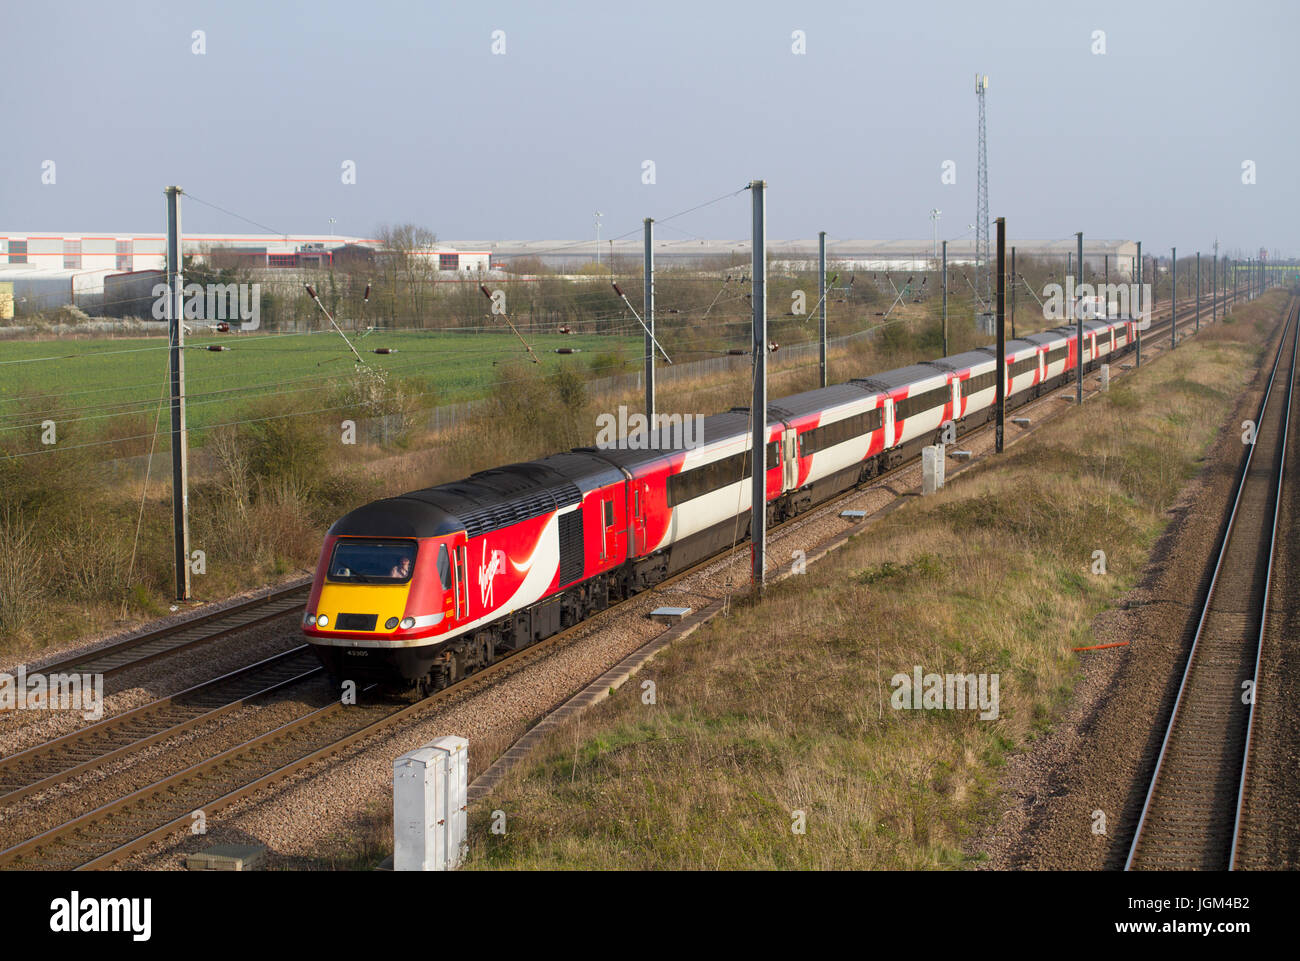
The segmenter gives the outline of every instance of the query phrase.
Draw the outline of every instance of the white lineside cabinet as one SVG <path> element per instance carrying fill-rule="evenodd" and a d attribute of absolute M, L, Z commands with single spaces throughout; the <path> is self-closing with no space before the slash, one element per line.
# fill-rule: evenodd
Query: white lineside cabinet
<path fill-rule="evenodd" d="M 394 809 L 394 871 L 435 871 L 456 869 L 463 855 L 466 836 L 467 769 L 468 741 L 462 737 L 445 736 L 395 759 L 393 769 Z"/>
<path fill-rule="evenodd" d="M 945 445 L 930 445 L 922 448 L 922 492 L 924 496 L 935 493 L 944 486 L 945 476 Z"/>

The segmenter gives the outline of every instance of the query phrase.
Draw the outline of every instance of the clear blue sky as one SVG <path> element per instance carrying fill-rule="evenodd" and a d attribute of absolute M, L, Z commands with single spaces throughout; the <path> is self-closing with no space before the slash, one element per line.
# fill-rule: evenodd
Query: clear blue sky
<path fill-rule="evenodd" d="M 1143 239 L 1149 249 L 1207 250 L 1217 233 L 1224 250 L 1267 247 L 1300 254 L 1298 75 L 1300 5 L 1294 2 L 914 3 L 462 3 L 369 2 L 61 3 L 9 5 L 3 13 L 5 133 L 0 138 L 0 230 L 153 231 L 164 227 L 162 187 L 170 183 L 283 233 L 329 232 L 368 235 L 384 222 L 414 221 L 447 238 L 530 239 L 591 237 L 594 209 L 604 211 L 605 238 L 638 229 L 642 216 L 666 216 L 763 177 L 769 182 L 769 237 L 929 238 L 929 209 L 942 208 L 941 236 L 958 237 L 976 217 L 976 70 L 987 72 L 991 216 L 1006 215 L 1012 238 L 1095 237 Z M 746 194 L 664 225 L 664 237 L 746 238 L 750 227 Z M 248 224 L 189 202 L 183 226 L 193 232 L 251 231 Z M 956 185 L 939 182 L 944 160 L 956 161 Z M 656 184 L 642 184 L 642 161 L 654 160 Z M 1243 186 L 1241 164 L 1255 162 L 1257 183 Z M 1094 30 L 1105 30 L 1106 54 L 1092 54 Z M 341 164 L 356 163 L 356 184 L 341 183 Z M 806 33 L 806 55 L 791 52 L 795 29 Z M 205 31 L 206 54 L 192 54 L 194 30 Z M 505 55 L 491 52 L 494 30 L 505 31 Z M 56 161 L 54 185 L 41 183 L 45 160 Z"/>

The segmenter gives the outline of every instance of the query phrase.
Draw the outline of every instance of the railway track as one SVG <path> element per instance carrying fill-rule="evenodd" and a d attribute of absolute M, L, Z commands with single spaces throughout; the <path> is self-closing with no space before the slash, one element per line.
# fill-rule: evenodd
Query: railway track
<path fill-rule="evenodd" d="M 303 607 L 310 590 L 310 581 L 277 589 L 262 597 L 248 600 L 226 608 L 187 619 L 181 623 L 159 627 L 105 646 L 60 659 L 31 669 L 45 674 L 64 673 L 111 675 L 208 642 L 273 619 Z"/>
<path fill-rule="evenodd" d="M 364 702 L 349 706 L 338 699 L 307 714 L 79 816 L 0 852 L 0 868 L 27 870 L 102 869 L 120 861 L 179 829 L 194 826 L 197 811 L 206 819 L 221 810 L 371 736 L 392 728 L 431 706 L 468 695 L 504 671 L 517 669 L 572 639 L 581 628 L 591 626 L 590 619 L 509 656 L 415 703 Z M 664 582 L 663 587 L 704 567 L 703 563 Z M 620 608 L 611 608 L 596 618 L 616 613 Z"/>
<path fill-rule="evenodd" d="M 623 603 L 479 671 L 415 704 L 370 703 L 348 706 L 336 701 L 47 830 L 0 852 L 0 867 L 95 869 L 112 865 L 192 823 L 195 811 L 209 816 L 367 738 L 403 722 L 413 714 L 452 697 L 463 696 L 505 670 L 523 666 L 623 610 Z M 40 746 L 0 762 L 0 804 L 10 803 L 143 749 L 234 710 L 251 700 L 318 672 L 295 660 L 305 652 L 296 649 Z M 307 588 L 292 587 L 265 598 L 185 624 L 178 633 L 205 635 L 153 650 L 146 635 L 91 654 L 99 658 L 128 651 L 127 644 L 145 649 L 116 671 L 278 616 L 302 604 Z M 727 562 L 746 546 L 742 543 L 667 579 L 652 590 L 657 593 L 702 570 Z M 784 524 L 798 525 L 835 508 L 846 498 L 862 493 L 857 487 Z M 259 672 L 274 665 L 291 676 L 254 682 Z M 913 466 L 915 458 L 873 479 L 872 487 Z M 964 439 L 992 429 L 991 422 L 967 432 Z M 1148 339 L 1168 326 L 1168 319 L 1145 332 Z M 1021 406 L 1031 406 L 1059 393 L 1060 388 Z M 85 657 L 64 662 L 85 671 Z M 629 600 L 645 600 L 646 592 Z"/>
<path fill-rule="evenodd" d="M 1293 299 L 1287 309 L 1287 321 L 1257 418 L 1256 442 L 1249 447 L 1198 623 L 1126 861 L 1125 870 L 1197 869 L 1230 870 L 1235 863 L 1254 720 L 1254 697 L 1245 698 L 1243 690 L 1257 678 L 1272 581 L 1279 499 L 1287 467 L 1285 454 L 1297 354 L 1300 302 Z"/>
<path fill-rule="evenodd" d="M 1293 708 L 1300 699 L 1300 486 L 1295 479 L 1295 465 L 1300 462 L 1300 393 L 1296 393 L 1291 406 L 1292 428 L 1288 431 L 1286 483 L 1280 493 L 1269 609 L 1255 677 L 1256 697 L 1249 729 L 1250 750 L 1245 787 L 1241 800 L 1234 870 L 1294 870 L 1300 866 L 1300 820 L 1295 815 L 1295 799 L 1300 797 L 1300 716 Z"/>
<path fill-rule="evenodd" d="M 74 731 L 0 760 L 0 806 L 10 806 L 23 799 L 203 724 L 219 719 L 257 699 L 324 674 L 308 645 L 303 645 L 236 671 Z"/>

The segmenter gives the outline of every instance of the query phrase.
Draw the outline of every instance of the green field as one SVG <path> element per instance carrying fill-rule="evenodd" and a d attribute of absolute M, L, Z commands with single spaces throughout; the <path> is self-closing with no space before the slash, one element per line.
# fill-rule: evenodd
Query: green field
<path fill-rule="evenodd" d="M 122 338 L 95 340 L 0 341 L 0 439 L 12 441 L 21 432 L 24 442 L 4 447 L 26 449 L 34 446 L 40 420 L 48 413 L 68 425 L 79 441 L 137 435 L 146 421 L 150 431 L 167 382 L 168 352 L 165 338 Z M 187 338 L 185 354 L 187 413 L 193 444 L 203 444 L 203 428 L 239 419 L 252 406 L 281 403 L 285 412 L 329 408 L 356 377 L 356 359 L 341 338 L 333 331 L 308 334 L 233 334 Z M 368 367 L 388 372 L 390 385 L 399 381 L 416 406 L 429 407 L 481 397 L 508 376 L 511 364 L 530 364 L 521 342 L 510 332 L 465 334 L 443 331 L 371 331 L 353 339 Z M 567 366 L 587 377 L 599 377 L 633 368 L 643 346 L 640 338 L 623 336 L 531 334 L 527 335 L 544 373 Z M 230 349 L 219 352 L 206 350 L 208 344 L 223 344 Z M 396 353 L 379 355 L 372 352 L 377 347 L 391 347 Z M 561 346 L 581 351 L 571 355 L 554 353 Z"/>

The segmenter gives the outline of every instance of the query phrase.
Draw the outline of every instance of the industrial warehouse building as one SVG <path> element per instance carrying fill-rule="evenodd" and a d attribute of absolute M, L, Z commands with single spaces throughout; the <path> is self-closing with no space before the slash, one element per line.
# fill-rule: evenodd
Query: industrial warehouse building
<path fill-rule="evenodd" d="M 563 240 L 517 241 L 450 241 L 451 245 L 488 252 L 495 266 L 509 268 L 511 261 L 535 261 L 557 270 L 573 269 L 598 259 L 607 263 L 613 258 L 622 264 L 642 261 L 643 242 L 640 236 L 612 241 L 585 241 Z M 827 262 L 843 269 L 888 271 L 933 269 L 939 259 L 933 240 L 827 239 Z M 657 266 L 694 266 L 726 259 L 732 261 L 752 255 L 749 241 L 690 239 L 656 239 L 653 247 Z M 1089 268 L 1100 273 L 1109 267 L 1113 279 L 1129 279 L 1136 261 L 1137 247 L 1136 241 L 1108 240 L 1085 240 L 1084 256 Z M 819 242 L 815 239 L 767 242 L 767 253 L 777 264 L 794 269 L 816 269 Z M 1064 259 L 1077 251 L 1075 238 L 1045 241 L 1016 241 L 1017 256 Z M 948 243 L 948 264 L 972 264 L 976 261 L 975 239 L 970 236 Z"/>
<path fill-rule="evenodd" d="M 12 285 L 12 308 L 20 315 L 72 303 L 90 312 L 138 314 L 164 266 L 166 237 L 162 234 L 63 234 L 0 232 L 0 284 Z M 372 261 L 379 244 L 373 239 L 342 236 L 253 234 L 247 235 L 183 234 L 184 253 L 261 270 L 321 270 Z M 439 272 L 461 275 L 511 267 L 512 263 L 538 263 L 564 272 L 594 261 L 640 264 L 643 251 L 640 237 L 611 241 L 542 240 L 538 241 L 452 241 L 425 250 Z M 838 269 L 870 271 L 926 271 L 938 267 L 932 240 L 827 240 L 827 260 Z M 655 241 L 655 259 L 659 267 L 706 267 L 741 261 L 750 255 L 749 241 L 667 239 Z M 1132 280 L 1138 247 L 1133 241 L 1085 240 L 1084 255 L 1090 269 L 1119 281 Z M 791 269 L 816 269 L 818 246 L 817 239 L 767 242 L 769 255 L 777 265 Z M 1019 256 L 1065 260 L 1077 247 L 1073 237 L 1049 241 L 1025 241 L 1015 244 Z M 954 267 L 976 262 L 974 237 L 969 236 L 948 243 L 948 263 Z"/>
<path fill-rule="evenodd" d="M 10 305 L 20 314 L 54 309 L 72 303 L 88 312 L 137 315 L 165 266 L 166 234 L 63 234 L 8 231 L 0 233 L 0 282 L 11 295 Z M 272 235 L 182 234 L 183 254 L 267 270 L 327 270 L 332 266 L 372 259 L 379 244 L 373 239 L 338 236 L 304 235 Z M 439 243 L 424 251 L 438 272 L 462 274 L 488 271 L 492 265 L 487 249 L 465 250 Z"/>

